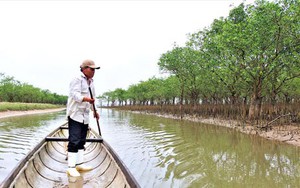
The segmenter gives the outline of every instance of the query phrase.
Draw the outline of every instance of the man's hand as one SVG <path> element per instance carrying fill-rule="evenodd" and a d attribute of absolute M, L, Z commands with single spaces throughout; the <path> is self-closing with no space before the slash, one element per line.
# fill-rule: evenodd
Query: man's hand
<path fill-rule="evenodd" d="M 87 97 L 84 97 L 83 100 L 83 102 L 90 102 L 88 103 L 93 104 L 95 100 L 91 98 Z"/>
<path fill-rule="evenodd" d="M 98 113 L 96 111 L 94 114 L 94 119 L 95 117 L 98 121 L 100 117 Z"/>

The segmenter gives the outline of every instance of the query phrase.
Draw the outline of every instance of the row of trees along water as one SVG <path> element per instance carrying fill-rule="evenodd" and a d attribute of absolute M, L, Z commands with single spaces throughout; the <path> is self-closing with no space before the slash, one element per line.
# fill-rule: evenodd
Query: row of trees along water
<path fill-rule="evenodd" d="M 195 33 L 189 34 L 185 46 L 179 46 L 175 43 L 173 49 L 162 54 L 159 60 L 158 65 L 161 71 L 171 74 L 166 78 L 154 78 L 132 85 L 126 90 L 120 88 L 104 93 L 100 98 L 105 99 L 109 105 L 127 106 L 139 104 L 138 111 L 143 109 L 157 111 L 161 110 L 176 114 L 188 114 L 248 120 L 271 120 L 279 116 L 290 114 L 297 115 L 299 111 L 300 83 L 300 5 L 299 0 L 283 0 L 270 2 L 261 0 L 251 4 L 242 4 L 232 8 L 228 17 L 215 19 L 210 26 Z"/>
<path fill-rule="evenodd" d="M 67 98 L 67 96 L 59 95 L 55 93 L 52 93 L 48 90 L 43 90 L 26 83 L 23 83 L 19 81 L 14 79 L 14 77 L 8 76 L 3 73 L 0 73 L 0 102 L 14 102 L 35 103 L 40 103 L 61 104 L 66 104 Z"/>

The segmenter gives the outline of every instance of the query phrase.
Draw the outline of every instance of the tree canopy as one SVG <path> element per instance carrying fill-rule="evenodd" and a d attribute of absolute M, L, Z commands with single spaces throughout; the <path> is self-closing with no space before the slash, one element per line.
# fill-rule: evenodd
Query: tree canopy
<path fill-rule="evenodd" d="M 296 0 L 286 0 L 272 1 L 258 0 L 253 4 L 246 5 L 242 3 L 231 10 L 228 17 L 215 19 L 211 25 L 198 32 L 189 34 L 186 46 L 181 47 L 175 44 L 172 49 L 162 54 L 159 60 L 158 65 L 161 71 L 169 73 L 171 77 L 165 78 L 151 78 L 146 81 L 131 85 L 128 89 L 121 92 L 113 91 L 106 93 L 106 99 L 116 98 L 120 105 L 127 104 L 165 104 L 176 103 L 197 105 L 202 104 L 243 104 L 248 105 L 248 119 L 255 119 L 260 115 L 262 104 L 272 104 L 275 111 L 275 105 L 279 103 L 299 102 L 300 52 L 300 2 Z"/>

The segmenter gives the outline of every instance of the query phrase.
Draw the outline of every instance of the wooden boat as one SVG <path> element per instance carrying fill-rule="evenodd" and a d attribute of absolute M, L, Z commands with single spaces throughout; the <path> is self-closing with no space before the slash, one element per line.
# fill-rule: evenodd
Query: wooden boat
<path fill-rule="evenodd" d="M 24 158 L 2 183 L 0 186 L 2 188 L 11 187 L 22 188 L 31 187 L 35 188 L 72 187 L 94 187 L 131 188 L 139 187 L 138 183 L 107 142 L 106 142 L 96 133 L 92 130 L 89 130 L 88 134 L 84 159 L 86 164 L 93 167 L 92 171 L 81 173 L 81 177 L 70 177 L 66 174 L 67 164 L 67 160 L 66 158 L 67 154 L 66 150 L 68 134 L 68 130 L 65 123 L 65 125 L 58 128 L 51 133 L 45 138 L 28 154 Z"/>

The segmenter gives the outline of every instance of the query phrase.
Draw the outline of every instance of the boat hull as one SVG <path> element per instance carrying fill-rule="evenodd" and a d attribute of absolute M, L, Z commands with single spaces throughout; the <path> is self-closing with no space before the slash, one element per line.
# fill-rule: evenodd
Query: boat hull
<path fill-rule="evenodd" d="M 0 187 L 17 187 L 15 188 L 36 187 L 50 188 L 57 187 L 114 187 L 118 188 L 127 187 L 139 187 L 135 179 L 110 146 L 97 134 L 91 130 L 89 130 L 88 135 L 89 141 L 85 144 L 84 163 L 94 168 L 90 171 L 82 173 L 80 177 L 71 177 L 66 174 L 67 164 L 67 146 L 68 130 L 64 125 L 50 134 L 27 155 L 12 172 L 2 184 Z"/>

